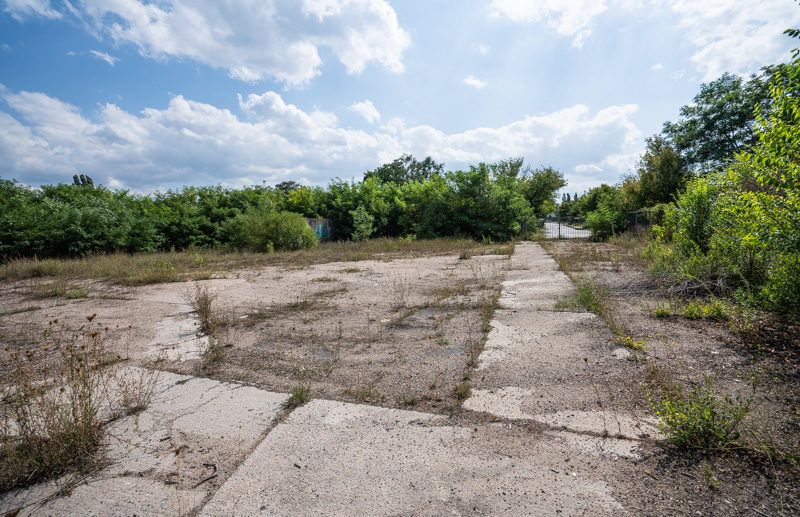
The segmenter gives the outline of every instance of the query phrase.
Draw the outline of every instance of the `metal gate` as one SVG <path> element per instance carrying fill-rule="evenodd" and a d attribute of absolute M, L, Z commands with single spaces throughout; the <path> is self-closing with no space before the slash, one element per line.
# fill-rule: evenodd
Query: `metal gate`
<path fill-rule="evenodd" d="M 546 239 L 564 239 L 587 238 L 591 237 L 592 233 L 585 225 L 585 221 L 581 218 L 577 217 L 568 217 L 550 216 L 544 220 L 543 232 Z"/>

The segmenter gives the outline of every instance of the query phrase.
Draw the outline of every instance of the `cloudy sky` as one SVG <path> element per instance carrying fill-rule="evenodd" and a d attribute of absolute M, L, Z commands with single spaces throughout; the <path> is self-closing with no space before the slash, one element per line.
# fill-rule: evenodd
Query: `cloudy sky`
<path fill-rule="evenodd" d="M 579 192 L 602 182 L 614 182 L 633 166 L 647 136 L 659 132 L 664 121 L 677 118 L 679 106 L 689 103 L 701 84 L 727 71 L 744 74 L 789 58 L 794 42 L 781 34 L 784 29 L 800 25 L 800 6 L 788 0 L 317 0 L 0 0 L 0 176 L 33 185 L 69 180 L 74 172 L 87 172 L 97 183 L 144 192 L 190 184 L 249 185 L 294 180 L 304 184 L 324 184 L 334 177 L 353 178 L 404 153 L 432 157 L 451 170 L 474 163 L 522 156 L 531 166 L 552 165 L 567 175 L 570 190 Z"/>

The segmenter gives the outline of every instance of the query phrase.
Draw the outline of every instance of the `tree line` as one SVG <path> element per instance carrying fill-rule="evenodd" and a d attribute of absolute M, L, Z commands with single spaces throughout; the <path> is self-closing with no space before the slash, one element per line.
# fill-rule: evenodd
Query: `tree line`
<path fill-rule="evenodd" d="M 510 159 L 494 163 L 481 163 L 464 170 L 444 171 L 444 166 L 428 157 L 421 161 L 408 154 L 366 173 L 361 181 L 335 180 L 325 187 L 306 187 L 289 180 L 273 187 L 257 186 L 235 189 L 216 186 L 188 187 L 143 196 L 98 185 L 87 175 L 76 175 L 71 182 L 32 188 L 12 180 L 0 179 L 0 258 L 33 256 L 46 257 L 84 256 L 104 252 L 145 252 L 228 246 L 261 250 L 290 249 L 312 246 L 316 242 L 304 218 L 331 218 L 340 238 L 400 237 L 421 238 L 462 235 L 478 239 L 508 240 L 518 235 L 527 223 L 534 229 L 534 220 L 555 209 L 555 193 L 566 184 L 562 174 L 549 167 L 534 169 L 523 165 L 523 159 Z"/>

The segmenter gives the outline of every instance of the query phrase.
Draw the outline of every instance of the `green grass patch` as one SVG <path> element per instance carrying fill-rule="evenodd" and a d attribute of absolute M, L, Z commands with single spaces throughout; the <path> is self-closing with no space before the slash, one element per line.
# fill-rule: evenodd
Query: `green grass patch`
<path fill-rule="evenodd" d="M 288 409 L 292 409 L 300 406 L 306 403 L 310 400 L 310 390 L 308 386 L 302 385 L 298 385 L 292 389 L 291 394 L 289 398 L 284 404 L 284 408 Z"/>
<path fill-rule="evenodd" d="M 713 299 L 707 302 L 702 300 L 693 300 L 684 306 L 682 312 L 684 317 L 695 320 L 698 319 L 708 320 L 727 321 L 731 319 L 733 311 L 732 307 L 723 301 L 717 299 Z"/>

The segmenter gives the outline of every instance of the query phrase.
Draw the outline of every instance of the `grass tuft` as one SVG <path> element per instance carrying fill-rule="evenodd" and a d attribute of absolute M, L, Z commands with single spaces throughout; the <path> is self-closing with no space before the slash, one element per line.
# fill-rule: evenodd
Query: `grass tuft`
<path fill-rule="evenodd" d="M 289 398 L 284 404 L 284 409 L 292 409 L 303 405 L 310 400 L 310 387 L 303 385 L 298 385 L 292 389 L 291 394 Z"/>

